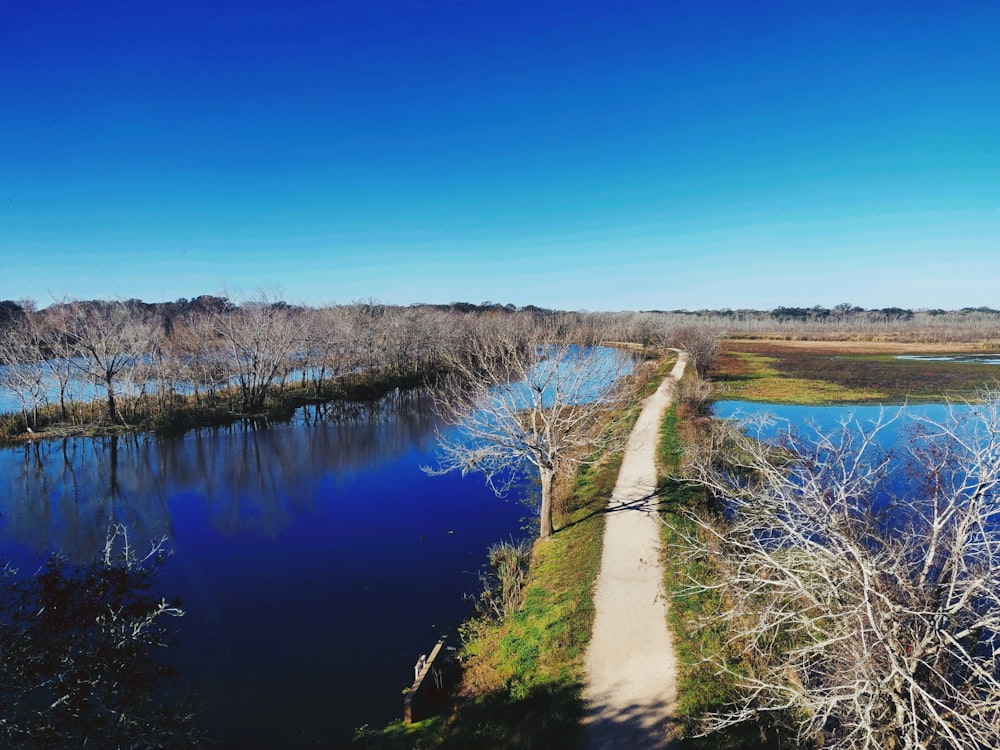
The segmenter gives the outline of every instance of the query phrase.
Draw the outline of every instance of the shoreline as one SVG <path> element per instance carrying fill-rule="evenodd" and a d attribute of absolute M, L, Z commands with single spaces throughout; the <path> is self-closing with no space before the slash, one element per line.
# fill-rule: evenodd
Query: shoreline
<path fill-rule="evenodd" d="M 320 397 L 303 392 L 315 390 L 314 384 L 305 389 L 300 386 L 289 387 L 275 392 L 263 408 L 252 413 L 232 409 L 228 392 L 216 394 L 212 405 L 188 403 L 194 396 L 174 397 L 185 399 L 184 403 L 157 414 L 144 416 L 133 424 L 110 424 L 96 419 L 88 423 L 54 420 L 41 429 L 14 433 L 0 433 L 0 446 L 15 446 L 36 441 L 83 437 L 96 438 L 120 435 L 152 434 L 163 436 L 180 436 L 192 430 L 230 426 L 241 421 L 287 421 L 301 407 L 341 403 L 371 403 L 379 400 L 395 390 L 411 390 L 431 385 L 440 375 L 440 370 L 429 370 L 405 375 L 387 375 L 364 382 L 345 382 L 341 379 L 328 379 L 323 382 Z M 100 397 L 87 402 L 73 402 L 72 408 L 86 413 L 103 411 L 104 402 Z M 20 411 L 0 413 L 0 424 L 24 421 Z M 119 398 L 119 409 L 123 411 L 149 397 L 140 396 L 133 399 Z M 48 405 L 46 409 L 58 411 L 59 405 Z"/>

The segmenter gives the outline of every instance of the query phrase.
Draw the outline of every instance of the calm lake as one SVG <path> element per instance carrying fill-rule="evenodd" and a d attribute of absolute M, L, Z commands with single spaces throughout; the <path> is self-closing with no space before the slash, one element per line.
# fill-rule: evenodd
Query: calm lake
<path fill-rule="evenodd" d="M 174 440 L 149 436 L 48 441 L 0 451 L 0 558 L 13 557 L 24 570 L 49 551 L 59 551 L 75 559 L 93 559 L 102 548 L 109 523 L 124 522 L 135 545 L 165 534 L 174 553 L 161 572 L 160 589 L 166 596 L 181 595 L 187 615 L 179 620 L 180 642 L 171 654 L 183 681 L 202 696 L 207 727 L 220 749 L 343 747 L 360 724 L 380 725 L 402 714 L 402 689 L 412 682 L 414 662 L 469 612 L 462 595 L 478 592 L 478 575 L 490 543 L 524 535 L 532 511 L 522 500 L 536 490 L 527 482 L 507 499 L 497 499 L 478 475 L 427 477 L 420 467 L 434 462 L 435 424 L 425 395 L 405 392 L 332 420 L 303 410 L 289 424 L 199 431 Z"/>

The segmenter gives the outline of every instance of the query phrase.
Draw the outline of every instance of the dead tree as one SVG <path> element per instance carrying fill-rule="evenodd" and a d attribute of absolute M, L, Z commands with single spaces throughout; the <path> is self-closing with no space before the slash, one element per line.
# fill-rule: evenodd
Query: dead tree
<path fill-rule="evenodd" d="M 777 443 L 759 440 L 742 425 L 724 423 L 688 465 L 691 478 L 711 490 L 722 506 L 717 518 L 697 517 L 701 533 L 687 541 L 697 554 L 713 556 L 720 572 L 717 581 L 693 583 L 694 588 L 721 590 L 732 655 L 740 656 L 739 667 L 721 657 L 717 666 L 741 691 L 733 707 L 707 718 L 706 732 L 767 715 L 792 725 L 801 741 L 839 749 L 1000 748 L 1000 407 L 994 393 L 982 405 L 953 411 L 939 423 L 916 417 L 891 452 L 878 444 L 894 419 L 883 418 L 868 426 L 846 421 L 836 432 L 812 431 L 808 438 L 789 433 Z"/>
<path fill-rule="evenodd" d="M 531 464 L 538 472 L 541 484 L 540 537 L 547 540 L 553 532 L 553 486 L 558 475 L 571 473 L 577 466 L 595 461 L 624 444 L 623 431 L 608 427 L 607 420 L 625 396 L 619 379 L 627 370 L 627 355 L 609 349 L 553 343 L 543 331 L 506 322 L 467 340 L 462 358 L 452 361 L 453 374 L 439 390 L 436 400 L 439 412 L 458 431 L 439 436 L 439 465 L 431 473 L 480 471 L 497 494 L 505 493 L 520 467 Z"/>
<path fill-rule="evenodd" d="M 47 387 L 44 360 L 41 344 L 37 337 L 34 329 L 27 320 L 21 319 L 9 323 L 0 330 L 0 388 L 9 391 L 18 401 L 27 430 L 37 428 L 38 409 L 45 401 Z"/>
<path fill-rule="evenodd" d="M 667 340 L 669 344 L 688 352 L 690 359 L 698 376 L 702 378 L 707 377 L 708 372 L 712 365 L 721 353 L 721 333 L 707 324 L 692 324 L 680 326 L 668 333 Z"/>
<path fill-rule="evenodd" d="M 125 303 L 119 302 L 88 302 L 72 301 L 61 305 L 61 313 L 57 319 L 60 327 L 54 333 L 55 337 L 72 347 L 68 361 L 82 378 L 105 391 L 110 422 L 121 421 L 118 405 L 118 397 L 121 391 L 131 393 L 159 342 L 161 327 L 156 319 Z"/>
<path fill-rule="evenodd" d="M 262 292 L 256 298 L 246 301 L 238 308 L 218 312 L 214 319 L 215 332 L 224 342 L 227 357 L 226 366 L 238 385 L 243 411 L 255 411 L 261 409 L 275 384 L 289 372 L 298 347 L 303 338 L 303 322 L 285 303 L 272 300 Z"/>
<path fill-rule="evenodd" d="M 151 749 L 201 747 L 204 738 L 194 702 L 179 696 L 165 652 L 176 639 L 176 629 L 169 622 L 184 614 L 178 603 L 154 594 L 154 578 L 167 553 L 164 540 L 154 541 L 144 556 L 131 545 L 124 526 L 110 528 L 102 557 L 89 563 L 75 563 L 55 554 L 36 572 L 17 572 L 9 565 L 0 566 L 0 603 L 4 615 L 0 636 L 0 745 L 10 749 L 90 747 Z"/>

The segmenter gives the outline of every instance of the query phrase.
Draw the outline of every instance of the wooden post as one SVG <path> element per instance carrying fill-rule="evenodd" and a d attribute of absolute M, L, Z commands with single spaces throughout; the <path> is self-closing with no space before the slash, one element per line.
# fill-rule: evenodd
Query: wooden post
<path fill-rule="evenodd" d="M 415 680 L 404 696 L 404 723 L 409 724 L 413 722 L 414 704 L 418 698 L 426 689 L 426 677 L 430 674 L 436 660 L 442 649 L 445 639 L 443 638 L 437 642 L 428 658 L 421 656 L 415 667 Z"/>

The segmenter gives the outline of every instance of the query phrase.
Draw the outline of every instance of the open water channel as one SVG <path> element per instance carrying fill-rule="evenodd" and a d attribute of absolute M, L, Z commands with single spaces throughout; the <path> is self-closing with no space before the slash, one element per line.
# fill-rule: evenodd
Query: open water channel
<path fill-rule="evenodd" d="M 163 567 L 159 582 L 163 595 L 181 595 L 186 615 L 178 621 L 179 643 L 171 652 L 182 682 L 201 694 L 206 724 L 219 749 L 344 747 L 357 726 L 382 724 L 401 715 L 402 689 L 412 682 L 414 662 L 469 612 L 462 595 L 478 592 L 478 575 L 490 543 L 523 535 L 532 511 L 522 500 L 534 491 L 528 482 L 506 499 L 497 499 L 477 475 L 427 477 L 420 467 L 434 462 L 436 422 L 420 393 L 399 393 L 376 405 L 328 418 L 303 410 L 288 424 L 203 430 L 173 440 L 148 436 L 37 442 L 0 450 L 0 559 L 14 558 L 24 570 L 53 550 L 83 561 L 99 555 L 110 523 L 123 522 L 136 545 L 165 534 L 174 554 Z"/>
<path fill-rule="evenodd" d="M 835 432 L 844 420 L 852 421 L 857 427 L 869 429 L 878 421 L 890 423 L 882 432 L 881 445 L 889 447 L 900 438 L 900 431 L 912 424 L 912 418 L 918 416 L 937 421 L 947 421 L 949 407 L 959 411 L 967 407 L 960 406 L 951 407 L 945 404 L 891 405 L 887 406 L 863 405 L 799 406 L 737 401 L 718 401 L 713 406 L 713 414 L 718 417 L 748 421 L 763 439 L 773 439 L 783 431 L 794 430 L 807 437 L 814 432 L 827 434 Z"/>

